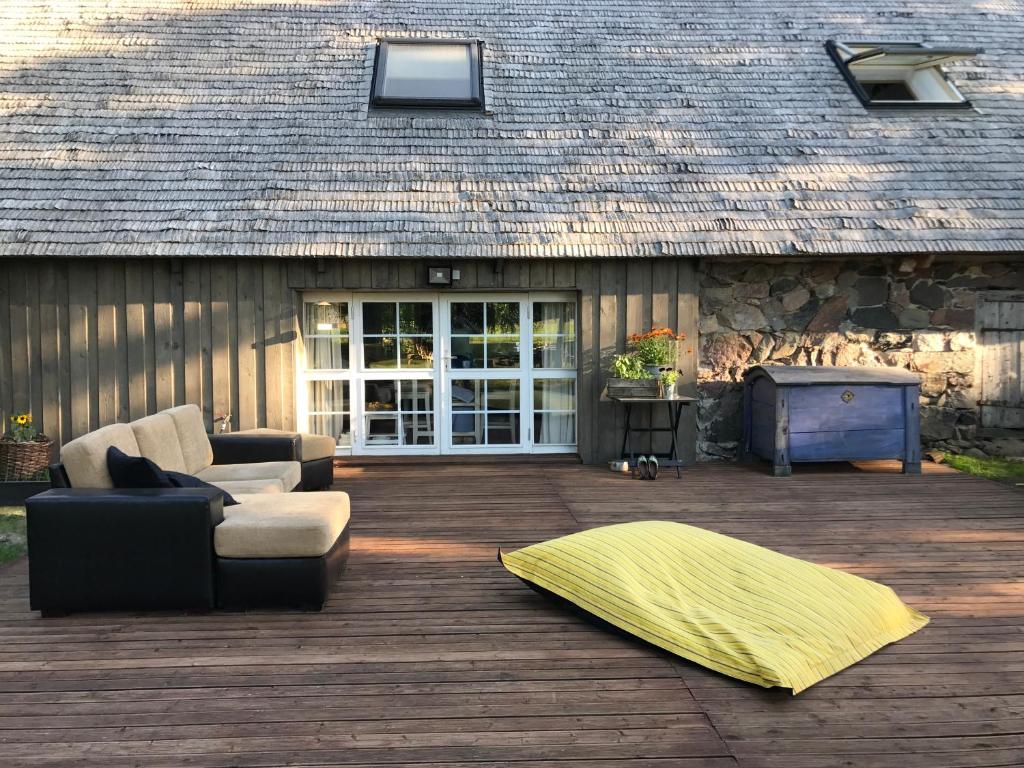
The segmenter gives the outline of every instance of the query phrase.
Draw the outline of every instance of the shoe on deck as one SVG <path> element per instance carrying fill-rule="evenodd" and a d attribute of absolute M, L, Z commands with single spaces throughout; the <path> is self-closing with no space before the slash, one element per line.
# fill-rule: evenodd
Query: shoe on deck
<path fill-rule="evenodd" d="M 640 479 L 645 480 L 649 478 L 648 462 L 646 456 L 640 456 L 637 462 L 637 468 Z"/>

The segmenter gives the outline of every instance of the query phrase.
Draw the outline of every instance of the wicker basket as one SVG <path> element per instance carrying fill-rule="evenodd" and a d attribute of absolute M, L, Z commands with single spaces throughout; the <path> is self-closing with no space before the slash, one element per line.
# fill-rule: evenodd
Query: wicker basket
<path fill-rule="evenodd" d="M 50 462 L 53 441 L 43 435 L 38 435 L 34 440 L 23 442 L 17 442 L 8 438 L 0 439 L 0 481 L 20 481 L 36 479 L 44 473 Z"/>

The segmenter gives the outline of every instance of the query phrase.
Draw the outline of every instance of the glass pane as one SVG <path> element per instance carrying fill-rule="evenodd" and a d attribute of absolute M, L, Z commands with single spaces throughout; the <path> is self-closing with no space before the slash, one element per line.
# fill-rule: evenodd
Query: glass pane
<path fill-rule="evenodd" d="M 397 339 L 393 336 L 364 338 L 364 364 L 366 368 L 397 368 Z"/>
<path fill-rule="evenodd" d="M 507 413 L 503 414 L 487 414 L 487 441 L 488 445 L 503 444 L 517 444 L 521 441 L 519 437 L 520 427 L 520 417 L 518 413 Z"/>
<path fill-rule="evenodd" d="M 563 368 L 574 369 L 576 365 L 576 343 L 574 338 L 562 336 L 558 337 L 533 337 L 533 363 L 536 368 Z"/>
<path fill-rule="evenodd" d="M 575 302 L 534 302 L 533 307 L 533 334 L 538 335 L 550 335 L 559 334 L 575 336 Z"/>
<path fill-rule="evenodd" d="M 400 407 L 403 412 L 417 413 L 433 411 L 433 382 L 429 380 L 402 380 L 400 386 Z"/>
<path fill-rule="evenodd" d="M 478 413 L 460 412 L 456 409 L 452 415 L 451 439 L 453 444 L 457 445 L 480 444 L 484 443 L 484 430 L 485 418 L 483 414 Z"/>
<path fill-rule="evenodd" d="M 348 307 L 346 302 L 322 302 L 305 304 L 305 317 L 304 332 L 309 335 L 348 335 Z"/>
<path fill-rule="evenodd" d="M 364 410 L 368 413 L 373 412 L 377 413 L 381 412 L 396 411 L 398 407 L 398 382 L 390 380 L 382 381 L 366 381 L 364 388 Z"/>
<path fill-rule="evenodd" d="M 431 335 L 433 331 L 433 319 L 432 304 L 428 302 L 411 302 L 399 304 L 400 333 L 404 335 L 419 334 Z"/>
<path fill-rule="evenodd" d="M 400 341 L 401 351 L 401 368 L 431 368 L 433 364 L 433 339 L 429 337 L 423 337 L 407 338 L 403 337 Z"/>
<path fill-rule="evenodd" d="M 519 410 L 520 381 L 512 379 L 495 379 L 487 381 L 487 393 L 486 410 Z"/>
<path fill-rule="evenodd" d="M 520 363 L 518 342 L 509 342 L 506 337 L 488 337 L 487 352 L 487 368 L 518 368 Z"/>
<path fill-rule="evenodd" d="M 311 413 L 322 413 L 347 412 L 351 410 L 349 398 L 349 382 L 337 380 L 317 380 L 307 382 L 308 403 L 307 410 Z"/>
<path fill-rule="evenodd" d="M 467 303 L 463 302 L 451 304 L 451 329 L 453 334 L 482 334 L 484 329 L 483 308 L 483 303 Z"/>
<path fill-rule="evenodd" d="M 383 90 L 383 95 L 388 98 L 425 98 L 468 99 L 472 97 L 471 80 L 471 62 L 469 46 L 462 44 L 414 44 L 388 43 Z"/>
<path fill-rule="evenodd" d="M 455 369 L 470 368 L 484 368 L 484 342 L 482 337 L 475 337 L 455 337 L 451 338 L 452 352 L 451 368 Z"/>
<path fill-rule="evenodd" d="M 575 415 L 571 413 L 537 413 L 534 417 L 535 443 L 549 445 L 572 445 L 576 444 L 575 429 Z"/>
<path fill-rule="evenodd" d="M 333 437 L 339 446 L 351 446 L 351 424 L 349 414 L 331 414 L 329 415 L 310 415 L 309 420 L 309 428 L 314 434 L 327 435 Z"/>
<path fill-rule="evenodd" d="M 487 303 L 487 333 L 492 334 L 507 334 L 518 335 L 520 327 L 519 318 L 519 302 L 514 302 Z"/>
<path fill-rule="evenodd" d="M 363 334 L 394 334 L 396 330 L 396 305 L 392 302 L 367 302 L 362 304 Z"/>
<path fill-rule="evenodd" d="M 569 379 L 539 379 L 534 381 L 534 409 L 539 410 L 557 410 L 574 411 L 576 407 L 575 398 L 575 380 Z"/>
<path fill-rule="evenodd" d="M 402 415 L 403 444 L 413 446 L 428 446 L 434 444 L 434 413 L 417 413 Z"/>
<path fill-rule="evenodd" d="M 349 345 L 347 337 L 329 337 L 325 338 L 311 337 L 304 340 L 306 351 L 306 365 L 308 369 L 347 369 L 349 365 Z"/>
<path fill-rule="evenodd" d="M 366 443 L 372 445 L 399 445 L 399 435 L 398 428 L 399 420 L 398 415 L 378 412 L 369 412 L 364 415 Z"/>
<path fill-rule="evenodd" d="M 452 380 L 450 393 L 451 399 L 451 406 L 453 410 L 482 410 L 484 406 L 483 401 L 484 381 L 477 379 Z"/>

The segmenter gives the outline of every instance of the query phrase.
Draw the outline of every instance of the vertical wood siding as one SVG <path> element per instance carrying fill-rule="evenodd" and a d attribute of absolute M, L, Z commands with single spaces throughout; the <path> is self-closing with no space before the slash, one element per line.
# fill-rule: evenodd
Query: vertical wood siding
<path fill-rule="evenodd" d="M 5 426 L 12 412 L 31 409 L 42 431 L 61 443 L 111 422 L 130 420 L 185 401 L 200 404 L 209 427 L 216 413 L 231 412 L 234 428 L 295 428 L 295 357 L 299 331 L 299 299 L 302 290 L 426 290 L 426 262 L 407 260 L 197 260 L 7 260 L 0 260 L 0 415 Z M 585 461 L 602 461 L 618 454 L 622 414 L 613 404 L 600 401 L 605 372 L 629 334 L 662 324 L 685 331 L 689 337 L 679 361 L 686 394 L 695 394 L 697 301 L 694 262 L 670 259 L 624 260 L 459 261 L 462 277 L 457 290 L 578 290 L 580 303 L 579 450 Z M 680 432 L 683 457 L 693 460 L 694 418 L 689 413 Z"/>

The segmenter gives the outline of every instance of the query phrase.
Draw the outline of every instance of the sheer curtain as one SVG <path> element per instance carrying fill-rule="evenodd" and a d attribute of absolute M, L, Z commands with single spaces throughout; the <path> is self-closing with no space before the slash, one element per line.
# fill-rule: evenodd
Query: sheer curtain
<path fill-rule="evenodd" d="M 571 445 L 575 443 L 575 381 L 571 379 L 540 379 L 535 381 L 534 407 L 537 412 L 537 442 L 541 444 L 556 445 Z"/>

